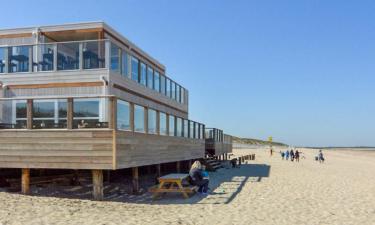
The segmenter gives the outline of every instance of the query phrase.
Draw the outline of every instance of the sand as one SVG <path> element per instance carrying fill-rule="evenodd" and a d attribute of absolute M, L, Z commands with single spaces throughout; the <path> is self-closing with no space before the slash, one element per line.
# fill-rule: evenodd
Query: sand
<path fill-rule="evenodd" d="M 375 225 L 375 152 L 353 151 L 325 151 L 326 161 L 323 165 L 314 160 L 315 150 L 303 150 L 305 158 L 298 162 L 282 161 L 278 153 L 271 157 L 263 148 L 235 150 L 236 155 L 251 153 L 256 153 L 256 161 L 249 161 L 240 168 L 232 169 L 222 169 L 214 173 L 210 173 L 211 185 L 213 193 L 208 196 L 200 196 L 196 195 L 186 201 L 178 195 L 167 195 L 162 200 L 151 202 L 149 194 L 133 197 L 119 201 L 110 201 L 98 202 L 87 200 L 29 196 L 0 192 L 0 224 L 65 224 L 198 224 L 317 224 L 348 224 Z"/>

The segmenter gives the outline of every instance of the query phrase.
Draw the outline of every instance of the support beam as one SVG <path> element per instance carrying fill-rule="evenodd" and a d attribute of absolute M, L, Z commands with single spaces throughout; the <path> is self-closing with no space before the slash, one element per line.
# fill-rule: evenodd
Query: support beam
<path fill-rule="evenodd" d="M 94 200 L 100 201 L 103 200 L 104 196 L 103 189 L 103 171 L 101 170 L 92 170 L 93 189 L 93 196 Z"/>
<path fill-rule="evenodd" d="M 181 163 L 182 162 L 178 161 L 176 163 L 176 169 L 177 173 L 180 173 L 181 171 Z"/>
<path fill-rule="evenodd" d="M 134 194 L 138 194 L 139 192 L 139 172 L 138 167 L 133 167 L 132 170 L 133 180 L 132 178 L 133 188 L 133 192 Z"/>
<path fill-rule="evenodd" d="M 67 101 L 67 129 L 73 129 L 73 98 L 68 98 Z"/>
<path fill-rule="evenodd" d="M 33 127 L 33 101 L 32 99 L 28 99 L 27 102 L 27 129 L 32 129 Z"/>
<path fill-rule="evenodd" d="M 109 128 L 112 129 L 116 130 L 117 128 L 117 101 L 116 97 L 110 97 L 109 100 L 110 113 L 109 124 Z"/>
<path fill-rule="evenodd" d="M 23 194 L 29 194 L 30 192 L 30 169 L 28 168 L 24 168 L 22 169 L 21 190 Z"/>
<path fill-rule="evenodd" d="M 156 174 L 158 178 L 161 177 L 161 164 L 157 164 L 156 167 Z"/>

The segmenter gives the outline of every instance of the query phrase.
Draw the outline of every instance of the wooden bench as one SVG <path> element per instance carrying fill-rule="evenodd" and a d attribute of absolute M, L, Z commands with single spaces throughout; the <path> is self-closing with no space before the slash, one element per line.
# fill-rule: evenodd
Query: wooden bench
<path fill-rule="evenodd" d="M 154 193 L 152 198 L 156 199 L 161 193 L 182 193 L 182 194 L 185 198 L 189 198 L 189 194 L 195 193 L 198 189 L 198 187 L 196 186 L 183 186 L 182 182 L 188 178 L 190 174 L 173 173 L 175 174 L 169 174 L 165 176 L 158 178 L 159 182 L 159 185 L 156 185 L 150 188 L 149 187 L 149 192 Z"/>

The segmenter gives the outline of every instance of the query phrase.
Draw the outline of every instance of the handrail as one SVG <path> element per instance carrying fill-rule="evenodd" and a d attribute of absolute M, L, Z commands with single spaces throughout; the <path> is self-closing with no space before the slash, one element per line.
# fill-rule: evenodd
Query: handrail
<path fill-rule="evenodd" d="M 0 45 L 0 48 L 5 47 L 11 47 L 28 46 L 45 45 L 61 44 L 70 43 L 78 43 L 93 42 L 97 42 L 101 41 L 105 42 L 106 41 L 111 41 L 108 39 L 97 39 L 93 40 L 88 40 L 72 41 L 56 42 L 52 42 L 38 43 L 26 44 L 10 45 Z"/>

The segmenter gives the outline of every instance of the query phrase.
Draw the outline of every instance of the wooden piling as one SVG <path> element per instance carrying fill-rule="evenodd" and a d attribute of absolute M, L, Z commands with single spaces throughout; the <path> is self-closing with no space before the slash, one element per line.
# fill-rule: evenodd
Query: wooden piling
<path fill-rule="evenodd" d="M 181 163 L 182 162 L 178 161 L 176 163 L 176 169 L 177 173 L 180 173 L 181 171 Z"/>
<path fill-rule="evenodd" d="M 139 172 L 138 167 L 133 167 L 132 169 L 132 173 L 133 177 L 132 180 L 133 188 L 133 192 L 134 194 L 138 194 L 139 192 Z"/>
<path fill-rule="evenodd" d="M 161 164 L 157 164 L 156 167 L 156 174 L 158 178 L 161 177 Z"/>
<path fill-rule="evenodd" d="M 23 194 L 29 194 L 30 192 L 30 169 L 28 168 L 24 168 L 22 169 L 21 190 Z"/>
<path fill-rule="evenodd" d="M 103 189 L 103 171 L 101 170 L 92 170 L 92 174 L 93 188 L 93 196 L 94 200 L 100 201 L 103 200 L 104 196 Z"/>

